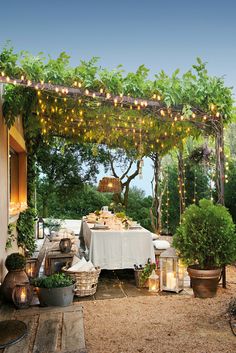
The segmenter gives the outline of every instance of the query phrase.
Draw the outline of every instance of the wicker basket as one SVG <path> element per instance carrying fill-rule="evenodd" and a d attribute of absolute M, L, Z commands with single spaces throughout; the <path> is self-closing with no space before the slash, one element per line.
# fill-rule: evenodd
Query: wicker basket
<path fill-rule="evenodd" d="M 98 280 L 101 270 L 99 267 L 95 267 L 95 271 L 91 271 L 75 272 L 67 271 L 66 267 L 62 268 L 62 272 L 70 276 L 75 282 L 75 295 L 80 297 L 89 296 L 95 294 L 95 293 L 97 289 Z"/>

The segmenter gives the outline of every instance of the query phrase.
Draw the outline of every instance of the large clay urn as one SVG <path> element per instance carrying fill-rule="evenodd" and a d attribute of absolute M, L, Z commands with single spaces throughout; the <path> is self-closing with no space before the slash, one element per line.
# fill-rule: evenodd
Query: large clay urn
<path fill-rule="evenodd" d="M 1 290 L 5 300 L 11 302 L 12 300 L 12 293 L 15 286 L 17 284 L 29 283 L 29 280 L 27 275 L 24 269 L 19 269 L 17 270 L 10 270 L 5 277 L 1 287 Z"/>

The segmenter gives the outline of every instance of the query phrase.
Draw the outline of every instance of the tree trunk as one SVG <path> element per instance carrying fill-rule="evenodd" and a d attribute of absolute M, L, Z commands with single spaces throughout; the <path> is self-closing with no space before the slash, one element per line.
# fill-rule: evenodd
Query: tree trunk
<path fill-rule="evenodd" d="M 215 143 L 216 165 L 216 187 L 218 200 L 216 201 L 220 204 L 223 205 L 225 204 L 224 195 L 225 169 L 225 165 L 224 148 L 224 141 L 223 126 L 223 122 L 222 119 L 217 127 Z M 222 284 L 223 288 L 226 288 L 226 266 L 223 266 L 222 273 Z"/>
<path fill-rule="evenodd" d="M 218 127 L 216 134 L 215 144 L 216 156 L 216 187 L 218 199 L 217 202 L 222 205 L 224 205 L 224 192 L 225 172 L 224 174 L 225 168 L 224 145 L 223 127 L 223 123 L 221 122 Z"/>
<path fill-rule="evenodd" d="M 150 210 L 151 222 L 153 230 L 154 233 L 159 234 L 160 234 L 162 228 L 161 215 L 161 204 L 160 200 L 159 183 L 161 167 L 161 159 L 158 153 L 154 153 L 151 157 L 152 161 L 153 159 L 154 176 L 153 183 L 154 181 L 153 194 L 153 201 L 152 206 Z"/>
<path fill-rule="evenodd" d="M 177 157 L 178 157 L 178 173 L 179 191 L 179 202 L 180 212 L 180 216 L 182 215 L 185 209 L 185 196 L 184 177 L 184 165 L 183 154 L 182 150 L 179 150 Z"/>

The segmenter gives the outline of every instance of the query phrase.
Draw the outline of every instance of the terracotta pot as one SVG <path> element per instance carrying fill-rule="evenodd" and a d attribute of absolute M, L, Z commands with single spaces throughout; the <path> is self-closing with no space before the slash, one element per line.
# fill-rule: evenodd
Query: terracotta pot
<path fill-rule="evenodd" d="M 9 271 L 5 277 L 1 287 L 1 290 L 5 300 L 12 302 L 12 293 L 15 286 L 17 284 L 29 283 L 29 280 L 27 275 L 24 269 L 20 269 L 22 270 L 13 270 Z"/>
<path fill-rule="evenodd" d="M 215 296 L 217 291 L 218 284 L 222 269 L 221 268 L 209 269 L 205 270 L 201 269 L 199 269 L 195 266 L 190 266 L 187 270 L 190 277 L 194 294 L 195 297 L 202 298 L 210 298 Z"/>

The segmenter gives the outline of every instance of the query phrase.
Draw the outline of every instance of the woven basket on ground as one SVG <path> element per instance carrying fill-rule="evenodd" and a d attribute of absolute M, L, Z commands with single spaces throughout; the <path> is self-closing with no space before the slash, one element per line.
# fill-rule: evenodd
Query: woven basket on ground
<path fill-rule="evenodd" d="M 99 267 L 96 267 L 94 271 L 90 271 L 76 272 L 67 271 L 67 267 L 63 267 L 62 272 L 63 272 L 71 277 L 75 282 L 75 295 L 80 297 L 89 296 L 95 294 L 95 293 L 97 289 L 98 280 L 101 270 Z"/>

